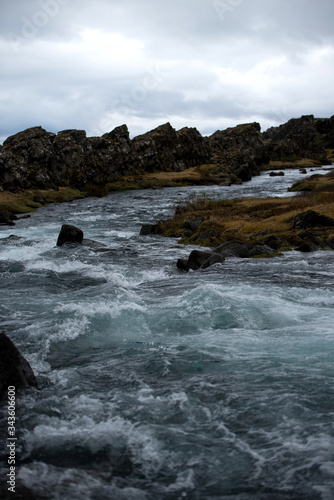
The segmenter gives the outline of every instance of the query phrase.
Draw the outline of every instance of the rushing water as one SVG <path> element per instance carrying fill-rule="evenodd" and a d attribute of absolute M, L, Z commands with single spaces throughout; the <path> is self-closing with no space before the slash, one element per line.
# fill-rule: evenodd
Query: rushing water
<path fill-rule="evenodd" d="M 32 390 L 17 400 L 16 484 L 33 492 L 31 498 L 69 500 L 109 499 L 124 500 L 197 499 L 333 500 L 334 496 L 334 290 L 334 253 L 323 251 L 307 254 L 292 252 L 275 259 L 229 259 L 204 271 L 183 273 L 176 269 L 176 260 L 189 254 L 190 248 L 181 247 L 175 239 L 139 236 L 141 225 L 172 215 L 175 205 L 193 193 L 207 193 L 219 197 L 286 195 L 286 188 L 301 174 L 295 170 L 273 179 L 266 174 L 240 186 L 170 189 L 116 193 L 102 199 L 89 199 L 44 207 L 27 219 L 20 219 L 14 227 L 0 230 L 1 330 L 6 331 L 32 365 L 39 382 L 39 391 Z M 55 247 L 57 237 L 62 223 L 71 223 L 83 229 L 85 236 L 107 246 Z M 6 445 L 7 429 L 5 408 L 1 419 L 2 478 L 8 471 Z M 13 233 L 21 239 L 4 239 Z"/>

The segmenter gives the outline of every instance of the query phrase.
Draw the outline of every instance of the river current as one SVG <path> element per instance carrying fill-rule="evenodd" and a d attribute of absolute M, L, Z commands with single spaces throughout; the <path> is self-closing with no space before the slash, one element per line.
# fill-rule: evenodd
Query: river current
<path fill-rule="evenodd" d="M 334 253 L 326 250 L 304 255 L 294 251 L 273 259 L 229 259 L 205 270 L 183 273 L 176 268 L 177 258 L 188 256 L 192 248 L 179 245 L 176 239 L 139 235 L 141 226 L 172 215 L 177 205 L 195 192 L 226 199 L 242 196 L 285 196 L 287 188 L 302 175 L 297 171 L 286 171 L 285 177 L 269 177 L 268 172 L 240 186 L 173 188 L 115 193 L 103 198 L 91 198 L 46 206 L 10 227 L 0 228 L 1 330 L 6 332 L 29 361 L 37 377 L 40 388 L 17 398 L 16 485 L 32 492 L 30 498 L 60 500 L 158 500 L 171 499 L 212 500 L 332 500 L 334 496 Z M 65 222 L 82 228 L 85 236 L 106 246 L 56 247 L 58 233 Z M 1 478 L 8 474 L 6 408 L 1 409 Z"/>

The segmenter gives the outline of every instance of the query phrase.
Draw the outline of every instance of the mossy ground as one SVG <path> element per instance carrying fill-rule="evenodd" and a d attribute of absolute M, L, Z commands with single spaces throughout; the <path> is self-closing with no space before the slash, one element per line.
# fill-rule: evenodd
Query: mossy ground
<path fill-rule="evenodd" d="M 67 187 L 61 187 L 57 190 L 43 190 L 33 189 L 14 193 L 6 191 L 0 192 L 0 210 L 4 210 L 11 214 L 23 214 L 31 212 L 39 208 L 47 203 L 68 201 L 89 196 L 105 196 L 111 192 L 116 191 L 170 187 L 175 187 L 196 185 L 217 184 L 223 183 L 228 184 L 235 183 L 240 181 L 237 177 L 228 175 L 220 169 L 214 164 L 209 164 L 191 168 L 178 172 L 171 171 L 167 172 L 161 172 L 147 173 L 140 175 L 125 176 L 116 182 L 110 183 L 104 186 L 90 185 L 86 186 L 85 192 Z"/>
<path fill-rule="evenodd" d="M 61 187 L 57 190 L 41 190 L 35 189 L 14 193 L 6 191 L 0 192 L 0 210 L 6 211 L 10 214 L 25 214 L 33 211 L 41 207 L 47 203 L 58 203 L 86 197 L 86 193 L 67 187 Z"/>
<path fill-rule="evenodd" d="M 316 243 L 321 241 L 329 244 L 334 242 L 334 229 L 329 227 L 323 227 L 310 230 L 299 231 L 293 228 L 292 221 L 296 215 L 310 209 L 334 218 L 334 178 L 331 174 L 313 179 L 313 191 L 286 198 L 271 198 L 263 199 L 251 198 L 217 201 L 204 196 L 190 199 L 184 204 L 177 207 L 174 217 L 166 221 L 159 221 L 161 233 L 165 236 L 171 236 L 181 238 L 179 242 L 183 244 L 199 244 L 203 246 L 215 247 L 229 240 L 238 240 L 248 243 L 264 243 L 270 234 L 280 237 L 283 243 L 281 249 L 287 250 L 307 239 Z M 198 230 L 189 234 L 184 225 L 186 220 L 199 219 L 204 220 Z M 207 231 L 215 231 L 216 235 L 204 240 L 198 238 Z"/>
<path fill-rule="evenodd" d="M 109 191 L 117 191 L 131 189 L 143 189 L 167 187 L 175 187 L 195 185 L 226 184 L 240 183 L 241 181 L 235 176 L 227 174 L 223 169 L 214 164 L 205 164 L 195 167 L 189 168 L 185 170 L 177 172 L 173 171 L 147 173 L 140 175 L 125 176 L 117 182 L 111 183 L 106 186 Z"/>

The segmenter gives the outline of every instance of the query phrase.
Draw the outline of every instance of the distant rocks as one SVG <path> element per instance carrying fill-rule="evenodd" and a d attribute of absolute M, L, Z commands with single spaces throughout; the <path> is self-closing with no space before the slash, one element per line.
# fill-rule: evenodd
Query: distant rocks
<path fill-rule="evenodd" d="M 299 118 L 290 120 L 286 123 L 276 127 L 269 128 L 263 135 L 266 140 L 266 152 L 272 161 L 293 161 L 303 158 L 308 158 L 318 161 L 320 165 L 331 164 L 326 155 L 326 148 L 333 148 L 334 136 L 334 121 L 333 117 L 328 119 L 317 119 L 312 115 L 306 115 Z"/>
<path fill-rule="evenodd" d="M 37 387 L 37 380 L 29 363 L 21 354 L 17 348 L 5 333 L 0 333 L 0 399 L 5 399 L 7 394 L 8 386 L 14 386 L 16 391 L 28 386 Z"/>
<path fill-rule="evenodd" d="M 286 174 L 282 171 L 277 171 L 279 172 L 273 171 L 271 172 L 270 172 L 269 176 L 272 177 L 284 176 Z"/>
<path fill-rule="evenodd" d="M 261 133 L 261 129 L 259 123 L 242 124 L 222 131 L 217 131 L 211 136 L 207 138 L 210 146 L 211 157 L 210 159 L 211 163 L 216 163 L 222 166 L 226 166 L 227 173 L 231 174 L 244 181 L 250 180 L 252 176 L 257 174 L 259 170 L 259 166 L 269 161 L 265 147 L 266 141 Z"/>
<path fill-rule="evenodd" d="M 95 187 L 104 188 L 106 184 L 116 182 L 124 176 L 141 175 L 147 172 L 165 171 L 180 172 L 191 167 L 212 165 L 222 185 L 249 180 L 259 172 L 259 167 L 277 160 L 285 162 L 303 158 L 310 158 L 321 164 L 331 164 L 326 155 L 326 149 L 334 149 L 334 118 L 317 119 L 312 115 L 294 119 L 281 126 L 271 128 L 262 134 L 259 123 L 242 124 L 223 130 L 218 130 L 209 137 L 202 136 L 197 129 L 185 127 L 178 131 L 173 128 L 170 123 L 166 123 L 146 133 L 131 139 L 126 124 L 121 125 L 100 137 L 87 137 L 84 130 L 64 130 L 56 134 L 48 132 L 39 126 L 30 128 L 7 138 L 0 148 L 0 190 L 15 191 L 32 189 L 56 189 L 63 186 L 85 190 Z"/>

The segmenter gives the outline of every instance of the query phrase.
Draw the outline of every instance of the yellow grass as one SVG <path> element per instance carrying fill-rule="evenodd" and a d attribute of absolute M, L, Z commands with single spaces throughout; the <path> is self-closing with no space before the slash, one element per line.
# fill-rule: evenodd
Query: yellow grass
<path fill-rule="evenodd" d="M 85 197 L 85 193 L 77 190 L 66 187 L 62 187 L 57 190 L 38 190 L 36 189 L 23 191 L 16 193 L 6 191 L 0 192 L 0 210 L 4 210 L 12 214 L 28 213 L 40 208 L 43 204 L 48 203 L 61 202 Z"/>
<path fill-rule="evenodd" d="M 319 187 L 320 191 L 314 190 L 314 192 L 287 198 L 269 198 L 265 199 L 249 198 L 243 198 L 235 200 L 217 201 L 204 197 L 189 200 L 186 204 L 177 207 L 175 216 L 169 220 L 160 222 L 162 234 L 169 236 L 181 237 L 180 243 L 188 244 L 196 242 L 199 235 L 205 231 L 210 230 L 216 231 L 216 237 L 201 241 L 201 245 L 213 247 L 232 239 L 236 239 L 246 242 L 264 242 L 270 233 L 279 236 L 285 245 L 293 245 L 299 243 L 302 231 L 298 231 L 293 228 L 292 221 L 296 215 L 310 209 L 334 218 L 334 194 L 331 190 L 333 179 L 327 176 L 322 176 L 327 178 L 329 192 L 324 190 L 325 180 L 321 177 Z M 189 234 L 184 227 L 185 221 L 201 217 L 203 222 L 197 232 Z M 317 236 L 327 241 L 334 239 L 334 229 L 330 227 L 317 228 Z"/>

